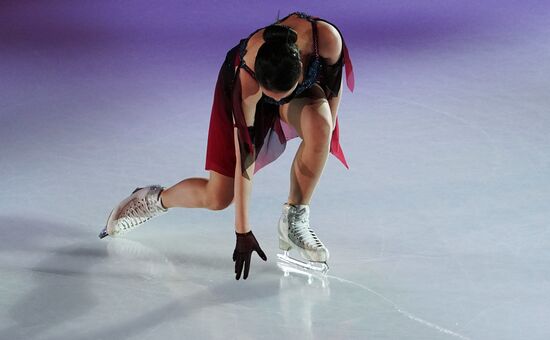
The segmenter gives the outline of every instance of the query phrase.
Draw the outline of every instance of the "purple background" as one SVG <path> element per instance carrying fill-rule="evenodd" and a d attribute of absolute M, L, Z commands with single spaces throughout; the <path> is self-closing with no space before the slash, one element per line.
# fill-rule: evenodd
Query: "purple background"
<path fill-rule="evenodd" d="M 548 203 L 550 199 L 550 5 L 544 1 L 339 1 L 335 2 L 273 1 L 20 1 L 0 1 L 0 288 L 0 339 L 178 339 L 182 338 L 425 339 L 549 339 L 550 256 Z M 215 212 L 198 209 L 176 209 L 121 239 L 96 239 L 112 208 L 138 186 L 153 184 L 172 185 L 185 178 L 209 175 L 204 169 L 207 132 L 216 76 L 227 51 L 254 30 L 275 21 L 279 9 L 281 18 L 293 11 L 302 11 L 334 22 L 344 34 L 354 66 L 356 86 L 352 94 L 345 87 L 340 108 L 341 143 L 351 169 L 347 170 L 331 155 L 311 204 L 311 226 L 331 251 L 329 276 L 324 281 L 301 273 L 286 275 L 276 264 L 277 243 L 276 222 L 288 193 L 289 168 L 299 141 L 291 141 L 282 157 L 255 175 L 251 214 L 253 229 L 267 255 L 267 264 L 254 257 L 249 280 L 236 282 L 233 275 L 233 207 Z"/>

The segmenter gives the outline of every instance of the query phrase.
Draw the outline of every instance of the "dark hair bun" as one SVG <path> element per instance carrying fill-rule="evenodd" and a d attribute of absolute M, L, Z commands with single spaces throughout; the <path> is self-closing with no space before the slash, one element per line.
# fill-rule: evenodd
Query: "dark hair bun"
<path fill-rule="evenodd" d="M 273 24 L 274 25 L 267 26 L 264 30 L 263 35 L 263 39 L 267 42 L 277 42 L 289 44 L 295 44 L 297 40 L 297 32 L 291 28 L 285 25 Z"/>

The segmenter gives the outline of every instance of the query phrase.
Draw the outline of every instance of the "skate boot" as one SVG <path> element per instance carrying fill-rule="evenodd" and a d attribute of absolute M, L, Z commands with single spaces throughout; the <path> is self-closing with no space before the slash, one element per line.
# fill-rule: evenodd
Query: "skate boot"
<path fill-rule="evenodd" d="M 329 251 L 319 239 L 309 225 L 309 205 L 290 205 L 286 202 L 283 206 L 283 211 L 279 221 L 278 229 L 279 239 L 279 248 L 285 252 L 282 255 L 278 253 L 278 258 L 284 262 L 289 263 L 305 268 L 325 273 L 328 271 L 327 261 L 329 257 Z M 296 248 L 304 259 L 310 261 L 307 263 L 290 257 L 288 252 L 292 248 Z"/>
<path fill-rule="evenodd" d="M 131 195 L 118 204 L 111 212 L 106 225 L 99 235 L 99 239 L 109 236 L 115 237 L 135 228 L 150 219 L 166 212 L 168 209 L 163 207 L 160 200 L 160 194 L 165 188 L 158 185 L 152 185 L 141 188 L 139 187 L 134 190 Z"/>

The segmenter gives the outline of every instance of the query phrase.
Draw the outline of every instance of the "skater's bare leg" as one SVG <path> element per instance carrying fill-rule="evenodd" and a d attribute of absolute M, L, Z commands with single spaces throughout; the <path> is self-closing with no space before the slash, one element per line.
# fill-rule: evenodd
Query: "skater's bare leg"
<path fill-rule="evenodd" d="M 288 204 L 309 204 L 315 188 L 320 178 L 325 165 L 328 158 L 330 146 L 330 140 L 333 128 L 333 121 L 330 108 L 326 99 L 322 98 L 297 98 L 287 104 L 287 108 L 282 108 L 281 115 L 295 128 L 302 140 L 293 161 L 290 172 L 290 189 L 288 200 Z M 317 90 L 323 92 L 320 88 L 311 90 L 313 94 L 321 95 Z"/>
<path fill-rule="evenodd" d="M 288 200 L 288 204 L 309 204 L 315 188 L 318 183 L 327 160 L 329 147 L 328 143 L 309 144 L 305 141 L 302 141 L 297 151 L 293 161 L 290 173 L 290 190 Z M 326 138 L 324 136 L 319 138 Z"/>
<path fill-rule="evenodd" d="M 221 210 L 226 208 L 233 202 L 234 182 L 234 178 L 222 175 L 214 171 L 210 171 L 210 178 L 187 178 L 172 186 L 164 190 L 161 194 L 162 205 L 167 208 L 179 207 L 188 208 L 204 208 L 212 210 Z"/>

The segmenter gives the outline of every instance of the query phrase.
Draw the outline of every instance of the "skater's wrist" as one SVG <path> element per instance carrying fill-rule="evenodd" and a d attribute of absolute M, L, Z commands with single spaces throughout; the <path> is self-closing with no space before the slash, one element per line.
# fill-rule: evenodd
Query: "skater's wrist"
<path fill-rule="evenodd" d="M 251 230 L 250 226 L 244 226 L 236 225 L 235 228 L 235 232 L 239 234 L 244 234 L 250 232 Z"/>
<path fill-rule="evenodd" d="M 248 230 L 250 231 L 244 233 L 240 233 L 236 231 L 235 232 L 236 236 L 239 237 L 244 237 L 248 236 L 253 235 L 251 230 Z"/>

